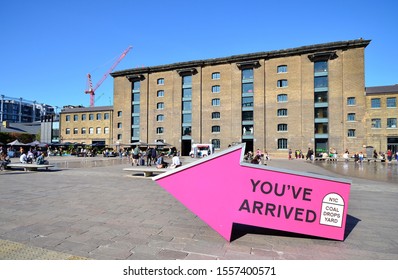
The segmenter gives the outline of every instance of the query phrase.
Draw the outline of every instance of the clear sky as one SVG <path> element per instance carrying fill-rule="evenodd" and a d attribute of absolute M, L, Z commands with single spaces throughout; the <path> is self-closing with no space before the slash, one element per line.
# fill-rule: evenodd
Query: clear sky
<path fill-rule="evenodd" d="M 75 0 L 61 1 L 39 0 L 35 1 L 24 0 L 20 1 L 1 1 L 0 10 L 0 95 L 25 99 L 60 107 L 71 104 L 89 106 L 89 95 L 85 94 L 88 72 L 92 75 L 95 85 L 129 45 L 133 47 L 127 55 L 116 67 L 115 71 L 145 66 L 152 66 L 201 59 L 208 59 L 247 53 L 278 50 L 331 42 L 358 39 L 372 40 L 365 52 L 365 76 L 366 86 L 374 86 L 398 84 L 398 0 L 356 0 L 318 1 L 314 0 L 290 1 L 247 0 L 243 1 L 227 0 L 172 1 L 156 0 Z M 96 105 L 113 105 L 113 78 L 109 76 L 96 91 Z"/>

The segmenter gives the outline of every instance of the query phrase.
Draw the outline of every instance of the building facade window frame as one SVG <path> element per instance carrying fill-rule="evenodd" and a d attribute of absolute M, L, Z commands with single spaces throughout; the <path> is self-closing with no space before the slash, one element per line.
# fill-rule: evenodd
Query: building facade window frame
<path fill-rule="evenodd" d="M 277 88 L 283 88 L 288 87 L 288 80 L 286 79 L 279 79 L 281 80 L 277 80 Z"/>
<path fill-rule="evenodd" d="M 372 128 L 377 129 L 382 128 L 382 125 L 381 118 L 374 118 L 372 119 L 371 120 L 371 128 L 374 129 Z"/>
<path fill-rule="evenodd" d="M 277 97 L 277 102 L 280 103 L 288 102 L 288 95 L 284 93 L 280 94 L 278 94 Z"/>
<path fill-rule="evenodd" d="M 213 127 L 212 125 L 211 132 L 214 133 L 220 133 L 221 128 L 220 127 L 219 125 L 214 125 Z"/>
<path fill-rule="evenodd" d="M 354 97 L 347 97 L 347 105 L 350 106 L 355 106 L 356 104 L 356 98 Z"/>
<path fill-rule="evenodd" d="M 287 150 L 288 148 L 288 139 L 286 138 L 281 138 L 277 139 L 277 149 L 280 150 Z"/>
<path fill-rule="evenodd" d="M 351 138 L 355 138 L 356 136 L 356 129 L 348 129 L 347 133 L 347 137 Z"/>
<path fill-rule="evenodd" d="M 164 82 L 164 78 L 158 78 L 157 81 L 157 85 L 164 85 L 165 81 Z"/>
<path fill-rule="evenodd" d="M 389 108 L 396 108 L 397 106 L 396 97 L 387 97 L 386 100 L 386 107 Z"/>
<path fill-rule="evenodd" d="M 393 128 L 393 129 L 397 128 L 397 118 L 387 118 L 387 128 L 389 129 Z"/>
<path fill-rule="evenodd" d="M 212 80 L 219 80 L 220 78 L 220 72 L 213 72 L 212 75 Z"/>
<path fill-rule="evenodd" d="M 371 108 L 374 109 L 380 109 L 381 107 L 381 98 L 371 98 Z"/>
<path fill-rule="evenodd" d="M 277 73 L 287 73 L 288 70 L 287 65 L 281 65 L 277 66 Z"/>

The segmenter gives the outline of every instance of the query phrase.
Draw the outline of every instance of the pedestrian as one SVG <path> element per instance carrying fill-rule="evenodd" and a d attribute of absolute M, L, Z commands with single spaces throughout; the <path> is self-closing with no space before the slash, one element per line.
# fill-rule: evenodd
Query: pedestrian
<path fill-rule="evenodd" d="M 181 162 L 177 154 L 177 152 L 176 152 L 173 154 L 172 161 L 170 168 L 176 168 L 181 166 Z"/>
<path fill-rule="evenodd" d="M 134 165 L 138 166 L 139 160 L 139 155 L 140 151 L 138 145 L 134 148 L 133 153 L 133 161 L 132 165 L 134 166 Z"/>
<path fill-rule="evenodd" d="M 288 159 L 291 160 L 292 158 L 292 151 L 290 148 L 288 151 Z"/>
<path fill-rule="evenodd" d="M 149 147 L 146 152 L 147 160 L 147 166 L 151 166 L 152 162 L 152 148 Z"/>
<path fill-rule="evenodd" d="M 391 149 L 388 149 L 387 154 L 387 159 L 390 163 L 392 159 L 392 153 Z"/>

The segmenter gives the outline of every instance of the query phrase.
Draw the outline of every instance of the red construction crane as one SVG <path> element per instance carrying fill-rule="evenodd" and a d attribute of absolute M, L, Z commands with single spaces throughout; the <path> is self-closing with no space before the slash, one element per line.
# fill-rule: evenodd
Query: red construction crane
<path fill-rule="evenodd" d="M 107 77 L 127 54 L 130 50 L 132 47 L 133 46 L 129 46 L 121 55 L 115 62 L 111 67 L 103 76 L 99 82 L 93 87 L 92 84 L 91 75 L 89 72 L 87 75 L 88 80 L 87 81 L 87 88 L 88 88 L 85 92 L 86 94 L 90 94 L 90 107 L 94 107 L 94 101 L 95 103 L 94 95 L 95 97 L 95 92 L 98 88 L 104 81 Z"/>

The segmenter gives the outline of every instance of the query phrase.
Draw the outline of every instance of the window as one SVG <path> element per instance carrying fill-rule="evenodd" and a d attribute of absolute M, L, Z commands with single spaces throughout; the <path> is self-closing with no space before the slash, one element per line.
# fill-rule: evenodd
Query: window
<path fill-rule="evenodd" d="M 278 109 L 277 112 L 277 116 L 287 116 L 288 114 L 288 110 L 285 108 L 281 109 Z"/>
<path fill-rule="evenodd" d="M 287 87 L 288 85 L 288 81 L 285 79 L 281 79 L 283 80 L 278 80 L 277 83 L 277 87 L 279 88 L 283 87 Z"/>
<path fill-rule="evenodd" d="M 190 101 L 183 101 L 182 104 L 182 110 L 185 111 L 191 111 L 192 109 L 192 102 Z"/>
<path fill-rule="evenodd" d="M 183 133 L 182 131 L 183 136 L 191 136 L 191 126 L 186 126 L 182 127 L 183 130 Z"/>
<path fill-rule="evenodd" d="M 164 103 L 163 102 L 159 102 L 158 104 L 157 102 L 157 109 L 159 110 L 163 110 L 164 108 Z"/>
<path fill-rule="evenodd" d="M 347 136 L 350 137 L 355 137 L 355 129 L 348 129 L 348 133 Z"/>
<path fill-rule="evenodd" d="M 242 97 L 242 107 L 253 107 L 254 103 L 254 99 L 251 95 L 251 97 Z"/>
<path fill-rule="evenodd" d="M 327 72 L 328 70 L 328 62 L 326 61 L 318 61 L 314 63 L 314 72 L 316 73 L 323 72 Z"/>
<path fill-rule="evenodd" d="M 117 128 L 120 129 L 122 128 L 122 123 L 120 122 L 117 123 Z"/>
<path fill-rule="evenodd" d="M 213 80 L 217 80 L 220 79 L 220 72 L 215 72 L 213 73 L 212 74 L 212 78 Z"/>
<path fill-rule="evenodd" d="M 328 77 L 326 76 L 322 76 L 320 77 L 314 77 L 314 88 L 324 88 L 328 87 Z"/>
<path fill-rule="evenodd" d="M 191 99 L 192 97 L 192 88 L 184 88 L 182 91 L 182 97 L 186 99 Z"/>
<path fill-rule="evenodd" d="M 164 90 L 160 90 L 158 91 L 157 92 L 157 97 L 164 97 Z"/>
<path fill-rule="evenodd" d="M 164 130 L 164 128 L 162 127 L 157 127 L 156 130 L 156 134 L 163 134 Z"/>
<path fill-rule="evenodd" d="M 122 134 L 117 134 L 117 140 L 121 140 L 122 138 Z"/>
<path fill-rule="evenodd" d="M 70 134 L 70 128 L 66 128 L 65 132 L 66 134 Z"/>
<path fill-rule="evenodd" d="M 219 133 L 220 131 L 220 126 L 212 126 L 212 133 Z"/>
<path fill-rule="evenodd" d="M 387 108 L 394 108 L 398 107 L 396 105 L 396 97 L 390 97 L 386 99 L 386 104 Z"/>
<path fill-rule="evenodd" d="M 192 76 L 190 75 L 186 75 L 182 77 L 182 82 L 183 86 L 192 86 Z"/>
<path fill-rule="evenodd" d="M 95 128 L 91 127 L 89 129 L 89 134 L 93 134 L 94 133 L 94 129 Z"/>
<path fill-rule="evenodd" d="M 132 138 L 139 138 L 140 134 L 139 133 L 139 128 L 133 128 L 132 131 Z"/>
<path fill-rule="evenodd" d="M 140 105 L 138 104 L 136 104 L 132 106 L 132 113 L 139 113 L 140 111 Z"/>
<path fill-rule="evenodd" d="M 133 93 L 132 96 L 132 102 L 138 102 L 136 103 L 140 102 L 140 93 L 139 92 L 137 93 Z"/>
<path fill-rule="evenodd" d="M 82 114 L 81 116 L 81 120 L 84 121 L 86 120 L 86 114 Z"/>
<path fill-rule="evenodd" d="M 277 131 L 281 132 L 282 131 L 288 131 L 288 125 L 286 124 L 278 124 L 277 127 Z"/>
<path fill-rule="evenodd" d="M 78 115 L 74 115 L 73 118 L 73 119 L 75 122 L 78 121 Z"/>
<path fill-rule="evenodd" d="M 81 134 L 86 134 L 86 128 L 81 128 Z"/>
<path fill-rule="evenodd" d="M 117 113 L 117 117 L 122 117 L 122 111 L 118 111 Z"/>
<path fill-rule="evenodd" d="M 104 113 L 104 120 L 109 120 L 110 118 L 110 114 L 108 113 Z"/>
<path fill-rule="evenodd" d="M 70 115 L 66 115 L 65 118 L 65 119 L 68 123 L 70 120 Z"/>
<path fill-rule="evenodd" d="M 104 134 L 109 134 L 109 127 L 104 127 Z"/>
<path fill-rule="evenodd" d="M 211 142 L 213 145 L 214 149 L 220 149 L 220 139 L 212 139 Z"/>
<path fill-rule="evenodd" d="M 387 118 L 387 128 L 397 128 L 397 118 Z"/>
<path fill-rule="evenodd" d="M 73 134 L 78 134 L 78 128 L 74 128 L 73 130 Z"/>
<path fill-rule="evenodd" d="M 277 73 L 286 73 L 287 71 L 287 65 L 279 65 L 277 68 Z"/>
<path fill-rule="evenodd" d="M 356 101 L 355 97 L 348 97 L 347 100 L 347 104 L 348 106 L 352 106 L 356 105 Z"/>
<path fill-rule="evenodd" d="M 185 113 L 187 114 L 182 114 L 182 123 L 191 123 L 192 121 L 192 114 L 190 113 Z"/>
<path fill-rule="evenodd" d="M 253 69 L 243 69 L 242 72 L 242 80 L 254 79 L 253 78 Z"/>
<path fill-rule="evenodd" d="M 315 92 L 314 101 L 314 103 L 327 103 L 328 101 L 328 92 L 323 91 L 321 92 Z"/>
<path fill-rule="evenodd" d="M 254 89 L 253 83 L 243 83 L 242 86 L 242 92 L 245 93 L 253 93 L 253 89 Z"/>
<path fill-rule="evenodd" d="M 371 108 L 380 108 L 381 106 L 381 102 L 380 98 L 372 98 L 371 101 Z"/>
<path fill-rule="evenodd" d="M 218 85 L 214 85 L 216 86 L 212 86 L 212 93 L 219 93 L 220 91 L 220 86 Z"/>
<path fill-rule="evenodd" d="M 132 118 L 132 125 L 139 125 L 140 123 L 140 117 L 139 116 L 135 116 L 133 117 Z"/>
<path fill-rule="evenodd" d="M 320 119 L 325 118 L 323 119 L 328 118 L 328 108 L 326 107 L 322 107 L 324 108 L 315 108 L 314 114 L 314 118 L 317 119 L 322 118 Z"/>
<path fill-rule="evenodd" d="M 277 140 L 277 145 L 278 145 L 277 149 L 287 149 L 287 139 L 283 138 L 281 138 Z"/>
<path fill-rule="evenodd" d="M 133 89 L 132 87 L 133 91 L 140 91 L 140 81 L 134 81 L 132 85 Z"/>
<path fill-rule="evenodd" d="M 160 85 L 164 85 L 164 78 L 160 78 L 157 80 L 157 84 Z"/>
<path fill-rule="evenodd" d="M 89 120 L 94 120 L 94 114 L 89 114 Z"/>
<path fill-rule="evenodd" d="M 101 127 L 97 127 L 96 130 L 96 134 L 101 134 Z"/>
<path fill-rule="evenodd" d="M 101 113 L 97 113 L 96 116 L 96 120 L 101 120 Z"/>
<path fill-rule="evenodd" d="M 163 122 L 164 120 L 164 115 L 160 114 L 161 115 L 157 115 L 156 120 L 159 122 Z"/>
<path fill-rule="evenodd" d="M 253 111 L 242 111 L 242 121 L 253 121 Z"/>
<path fill-rule="evenodd" d="M 212 112 L 212 119 L 220 119 L 220 112 Z"/>
<path fill-rule="evenodd" d="M 216 98 L 214 99 L 212 99 L 212 106 L 220 106 L 220 99 Z"/>
<path fill-rule="evenodd" d="M 288 101 L 288 97 L 287 94 L 280 94 L 278 95 L 277 96 L 277 102 L 286 102 Z"/>
<path fill-rule="evenodd" d="M 347 121 L 355 121 L 355 113 L 348 113 L 347 116 Z"/>
<path fill-rule="evenodd" d="M 381 128 L 381 119 L 379 118 L 375 118 L 371 120 L 371 127 L 374 128 Z"/>

